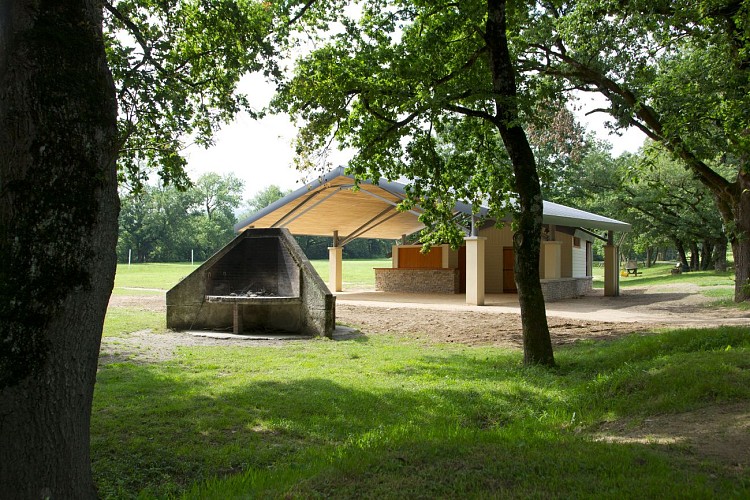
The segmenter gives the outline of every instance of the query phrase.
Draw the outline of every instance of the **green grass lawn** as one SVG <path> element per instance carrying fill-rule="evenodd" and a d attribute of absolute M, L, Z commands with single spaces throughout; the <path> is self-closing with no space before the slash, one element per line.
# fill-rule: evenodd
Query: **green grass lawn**
<path fill-rule="evenodd" d="M 114 288 L 114 293 L 120 295 L 152 294 L 161 293 L 169 289 L 198 267 L 199 263 L 192 265 L 188 263 L 149 263 L 145 264 L 118 264 Z M 376 259 L 368 260 L 346 259 L 342 262 L 344 282 L 345 286 L 374 287 L 375 278 L 373 268 L 378 267 L 391 267 L 391 259 Z M 312 260 L 311 263 L 323 280 L 327 282 L 329 273 L 328 260 Z"/>
<path fill-rule="evenodd" d="M 369 287 L 374 288 L 375 284 L 375 278 L 373 268 L 380 267 L 391 267 L 391 259 L 374 259 L 370 260 L 362 259 L 345 259 L 342 263 L 342 269 L 344 289 L 348 286 L 363 287 Z M 329 275 L 329 264 L 328 260 L 311 260 L 312 265 L 324 281 L 327 282 Z"/>
<path fill-rule="evenodd" d="M 149 264 L 118 265 L 114 293 L 127 295 L 163 293 L 193 271 L 198 266 L 187 263 L 153 263 Z M 651 268 L 642 268 L 639 276 L 620 277 L 621 287 L 687 283 L 708 287 L 725 287 L 725 290 L 705 290 L 707 295 L 719 298 L 731 298 L 734 284 L 732 272 L 703 271 L 684 273 L 680 275 L 671 275 L 672 264 L 658 264 Z M 391 263 L 390 259 L 357 260 L 351 259 L 343 261 L 344 286 L 365 287 L 374 287 L 374 267 L 390 267 Z M 329 273 L 328 260 L 312 260 L 311 263 L 323 280 L 327 282 Z M 594 266 L 594 288 L 603 288 L 603 268 Z"/>
<path fill-rule="evenodd" d="M 172 287 L 198 267 L 199 263 L 192 265 L 188 263 L 148 263 L 144 264 L 118 264 L 114 285 L 116 293 L 122 293 L 133 296 L 134 289 L 164 291 Z"/>
<path fill-rule="evenodd" d="M 724 402 L 750 400 L 750 337 L 744 328 L 724 328 L 711 330 L 674 331 L 607 342 L 588 342 L 557 350 L 559 369 L 522 368 L 520 351 L 420 343 L 386 335 L 365 336 L 345 341 L 318 340 L 289 342 L 280 347 L 181 347 L 174 359 L 160 362 L 124 362 L 102 365 L 98 374 L 92 421 L 92 461 L 100 496 L 111 498 L 185 496 L 189 498 L 353 497 L 561 497 L 619 498 L 638 491 L 638 497 L 748 497 L 750 482 L 709 461 L 690 459 L 690 454 L 665 445 L 615 444 L 593 441 L 587 431 L 604 421 L 679 412 Z M 156 320 L 132 313 L 138 329 Z M 121 327 L 109 323 L 106 335 L 121 335 Z"/>
<path fill-rule="evenodd" d="M 713 271 L 693 271 L 675 275 L 670 274 L 674 264 L 659 263 L 650 268 L 639 268 L 639 276 L 620 276 L 620 286 L 624 288 L 636 286 L 665 285 L 688 283 L 704 287 L 727 287 L 728 291 L 734 287 L 734 275 L 732 271 L 721 272 Z M 593 271 L 595 288 L 603 288 L 603 267 L 594 266 Z"/>
<path fill-rule="evenodd" d="M 383 334 L 363 336 L 343 341 L 326 340 L 292 341 L 273 347 L 181 347 L 172 359 L 161 361 L 120 361 L 101 365 L 98 373 L 92 416 L 92 464 L 98 491 L 103 498 L 266 498 L 289 497 L 597 498 L 645 497 L 750 498 L 750 478 L 710 458 L 697 457 L 682 445 L 610 443 L 592 439 L 592 434 L 604 421 L 634 422 L 715 405 L 750 401 L 750 335 L 747 328 L 719 328 L 703 330 L 675 330 L 608 341 L 583 342 L 556 349 L 557 369 L 522 367 L 520 350 L 431 344 Z M 119 267 L 115 286 L 123 290 L 161 293 L 195 268 L 185 264 L 150 264 Z M 165 331 L 163 314 L 130 306 L 110 308 L 105 325 L 105 337 L 124 337 L 137 330 Z M 347 261 L 352 282 L 366 283 L 372 268 L 387 265 L 387 261 Z M 676 282 L 657 267 L 632 280 Z M 683 275 L 709 285 L 721 284 L 722 275 L 691 273 Z M 327 261 L 315 261 L 315 266 L 327 272 Z"/>

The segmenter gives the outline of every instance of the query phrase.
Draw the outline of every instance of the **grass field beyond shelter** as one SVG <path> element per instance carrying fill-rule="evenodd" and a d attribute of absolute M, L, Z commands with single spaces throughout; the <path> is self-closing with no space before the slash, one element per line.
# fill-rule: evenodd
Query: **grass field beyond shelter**
<path fill-rule="evenodd" d="M 587 341 L 557 349 L 558 369 L 523 368 L 519 350 L 414 341 L 393 335 L 372 333 L 343 340 L 314 339 L 263 346 L 184 346 L 162 359 L 122 351 L 99 366 L 92 419 L 92 462 L 99 493 L 103 498 L 245 498 L 308 497 L 359 498 L 530 498 L 609 498 L 636 497 L 747 498 L 750 494 L 748 464 L 734 464 L 702 454 L 680 441 L 600 439 L 604 429 L 632 429 L 651 419 L 714 408 L 747 407 L 750 400 L 750 336 L 746 327 L 676 330 L 634 335 L 614 341 Z M 191 271 L 189 264 L 150 265 L 118 270 L 115 293 L 151 299 Z M 104 335 L 115 340 L 137 331 L 166 336 L 163 314 L 130 303 L 109 309 Z"/>

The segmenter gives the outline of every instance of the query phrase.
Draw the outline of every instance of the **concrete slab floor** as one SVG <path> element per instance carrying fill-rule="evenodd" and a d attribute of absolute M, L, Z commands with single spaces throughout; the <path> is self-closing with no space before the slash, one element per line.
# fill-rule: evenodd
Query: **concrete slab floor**
<path fill-rule="evenodd" d="M 603 290 L 597 289 L 582 297 L 546 303 L 546 316 L 574 319 L 623 323 L 660 323 L 689 326 L 728 325 L 747 325 L 750 321 L 750 312 L 720 307 L 706 307 L 713 299 L 702 294 L 699 287 L 652 286 L 648 287 L 623 289 L 619 297 L 604 297 Z M 358 290 L 336 293 L 337 305 L 344 307 L 366 306 L 370 307 L 443 310 L 448 311 L 471 311 L 501 314 L 521 314 L 517 294 L 487 294 L 484 306 L 466 305 L 464 294 L 431 294 L 397 293 Z"/>
<path fill-rule="evenodd" d="M 203 337 L 217 339 L 226 339 L 255 341 L 262 340 L 272 340 L 276 341 L 287 340 L 308 340 L 314 337 L 309 336 L 280 333 L 258 333 L 236 334 L 226 332 L 189 330 L 184 332 L 190 335 L 198 337 Z M 333 335 L 334 340 L 351 338 L 359 335 L 359 331 L 353 328 L 341 325 L 336 325 Z"/>

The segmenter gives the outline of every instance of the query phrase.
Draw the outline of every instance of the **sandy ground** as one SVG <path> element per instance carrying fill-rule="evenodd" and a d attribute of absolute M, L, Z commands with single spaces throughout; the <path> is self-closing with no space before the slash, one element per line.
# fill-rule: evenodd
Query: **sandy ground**
<path fill-rule="evenodd" d="M 429 342 L 516 347 L 521 347 L 521 326 L 517 298 L 512 295 L 489 295 L 483 307 L 466 306 L 463 296 L 388 294 L 377 292 L 355 291 L 337 295 L 337 323 L 350 326 L 361 332 L 353 335 L 374 335 L 380 333 L 393 333 Z M 609 339 L 631 334 L 644 334 L 663 327 L 706 327 L 722 325 L 750 325 L 750 312 L 729 308 L 706 307 L 713 300 L 700 295 L 699 288 L 680 285 L 623 289 L 620 298 L 604 297 L 601 291 L 594 291 L 589 296 L 547 304 L 547 312 L 553 343 L 563 345 L 586 339 Z M 742 477 L 750 470 L 750 402 L 731 405 L 713 406 L 682 414 L 658 416 L 641 421 L 623 420 L 603 424 L 591 433 L 592 439 L 622 443 L 648 443 L 697 461 L 708 458 Z M 260 340 L 210 338 L 181 332 L 154 333 L 146 329 L 118 337 L 103 338 L 101 363 L 125 360 L 149 363 L 171 358 L 176 347 L 189 345 L 282 346 L 290 341 L 277 338 Z M 155 295 L 114 295 L 109 307 L 130 307 L 161 312 L 166 310 L 163 294 Z M 342 341 L 353 336 L 350 332 L 335 338 Z"/>

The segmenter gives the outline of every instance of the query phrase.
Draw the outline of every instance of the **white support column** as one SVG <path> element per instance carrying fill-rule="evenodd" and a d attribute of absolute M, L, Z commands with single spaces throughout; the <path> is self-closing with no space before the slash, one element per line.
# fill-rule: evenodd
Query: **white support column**
<path fill-rule="evenodd" d="M 400 245 L 393 245 L 392 248 L 392 268 L 398 268 L 399 266 L 399 251 Z"/>
<path fill-rule="evenodd" d="M 471 236 L 465 238 L 466 246 L 466 301 L 467 305 L 484 305 L 485 301 L 485 249 L 486 237 Z"/>
<path fill-rule="evenodd" d="M 614 245 L 604 245 L 604 295 L 607 296 L 615 297 L 619 296 L 619 266 L 618 247 Z"/>
<path fill-rule="evenodd" d="M 342 271 L 343 247 L 339 246 L 328 247 L 329 253 L 329 281 L 328 285 L 331 292 L 338 292 L 342 291 Z"/>

